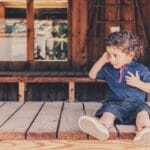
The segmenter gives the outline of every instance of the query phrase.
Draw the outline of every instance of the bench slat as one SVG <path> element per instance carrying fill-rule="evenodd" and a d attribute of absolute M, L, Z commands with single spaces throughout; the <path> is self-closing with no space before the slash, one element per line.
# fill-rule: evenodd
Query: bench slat
<path fill-rule="evenodd" d="M 40 76 L 42 77 L 37 76 L 33 77 L 23 77 L 20 76 L 16 77 L 0 77 L 0 82 L 3 83 L 8 82 L 6 83 L 20 82 L 35 83 L 33 82 L 40 83 L 44 82 L 48 83 L 49 82 L 66 83 L 70 81 L 81 83 L 88 83 L 86 82 L 93 83 L 105 83 L 105 81 L 103 80 L 93 80 L 87 77 L 46 77 Z"/>

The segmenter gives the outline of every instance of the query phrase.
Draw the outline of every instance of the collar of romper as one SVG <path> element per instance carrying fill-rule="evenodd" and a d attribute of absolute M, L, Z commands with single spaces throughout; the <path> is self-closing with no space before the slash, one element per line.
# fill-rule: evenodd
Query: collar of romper
<path fill-rule="evenodd" d="M 124 65 L 121 69 L 120 67 L 119 76 L 118 82 L 121 83 L 124 73 L 125 69 L 127 66 L 128 65 Z"/>

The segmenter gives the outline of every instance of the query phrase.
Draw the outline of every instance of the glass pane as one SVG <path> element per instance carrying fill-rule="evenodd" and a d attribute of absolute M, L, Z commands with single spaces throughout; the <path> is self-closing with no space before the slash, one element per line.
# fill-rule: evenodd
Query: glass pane
<path fill-rule="evenodd" d="M 35 31 L 34 56 L 35 60 L 50 61 L 67 61 L 68 55 L 67 57 L 68 49 L 68 41 L 67 34 L 68 24 L 67 15 L 68 1 L 66 0 L 53 0 L 49 1 L 39 0 L 35 0 L 34 5 L 35 11 L 34 9 L 35 14 L 35 18 L 34 25 Z"/>
<path fill-rule="evenodd" d="M 0 61 L 22 61 L 26 60 L 26 33 L 27 29 L 26 24 L 26 0 L 22 1 L 15 2 L 11 0 L 1 0 L 0 3 L 0 43 L 1 47 L 0 54 Z"/>

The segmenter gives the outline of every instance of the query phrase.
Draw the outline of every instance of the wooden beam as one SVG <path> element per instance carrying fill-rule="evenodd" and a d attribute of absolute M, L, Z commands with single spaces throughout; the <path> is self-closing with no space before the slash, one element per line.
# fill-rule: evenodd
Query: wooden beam
<path fill-rule="evenodd" d="M 79 66 L 80 52 L 80 0 L 73 0 L 72 5 L 73 3 L 72 8 L 72 32 L 73 36 L 72 37 L 72 62 L 73 68 L 74 70 L 78 70 Z"/>
<path fill-rule="evenodd" d="M 68 23 L 68 60 L 69 64 L 71 64 L 72 58 L 72 31 L 71 33 L 72 29 L 72 19 L 73 21 L 72 12 L 72 0 L 68 0 L 68 9 L 67 13 Z"/>
<path fill-rule="evenodd" d="M 11 83 L 20 82 L 35 83 L 55 83 L 53 82 L 58 83 L 64 83 L 71 82 L 86 83 L 104 83 L 107 81 L 101 80 L 93 80 L 88 77 L 50 77 L 52 76 L 46 77 L 37 77 L 39 76 L 31 77 L 33 76 L 29 77 L 25 77 L 22 76 L 18 77 L 0 77 L 0 83 Z"/>
<path fill-rule="evenodd" d="M 56 1 L 58 2 L 53 1 L 53 2 L 48 1 L 50 2 L 38 1 L 40 2 L 35 1 L 34 6 L 34 8 L 68 8 L 68 2 L 66 2 L 68 1 L 64 2 L 59 1 L 61 2 Z"/>
<path fill-rule="evenodd" d="M 0 20 L 1 24 L 5 24 L 5 10 L 1 2 L 0 5 Z M 0 29 L 0 33 L 4 33 L 5 32 L 4 29 Z"/>
<path fill-rule="evenodd" d="M 87 28 L 87 17 L 88 13 L 87 6 L 87 0 L 75 0 L 77 1 L 73 1 L 72 10 L 72 31 L 73 35 L 72 40 L 72 58 L 73 66 L 75 70 L 79 70 L 81 67 L 86 66 L 87 62 L 87 49 L 86 44 Z"/>
<path fill-rule="evenodd" d="M 84 0 L 80 1 L 80 54 L 81 58 L 80 59 L 80 63 L 82 66 L 82 68 L 86 69 L 87 65 L 88 58 L 86 57 L 88 57 L 87 54 L 88 56 L 87 51 L 87 34 L 88 34 L 87 32 L 88 28 L 87 23 L 88 25 L 88 4 L 87 0 Z"/>
<path fill-rule="evenodd" d="M 34 11 L 33 4 L 33 0 L 28 1 L 30 0 L 28 0 L 27 3 L 27 7 L 26 11 L 27 15 L 27 30 L 28 28 L 27 33 L 27 61 L 31 61 L 31 63 L 34 59 Z"/>
<path fill-rule="evenodd" d="M 55 1 L 48 1 L 42 0 L 40 1 L 34 0 L 34 8 L 67 8 L 68 6 L 67 0 L 65 1 L 60 1 L 62 0 L 57 1 L 53 0 Z M 2 3 L 4 7 L 19 8 L 26 8 L 26 1 L 23 0 L 22 2 L 21 0 L 17 2 L 10 2 L 12 1 L 8 2 L 2 2 Z M 31 0 L 27 0 L 29 1 Z"/>

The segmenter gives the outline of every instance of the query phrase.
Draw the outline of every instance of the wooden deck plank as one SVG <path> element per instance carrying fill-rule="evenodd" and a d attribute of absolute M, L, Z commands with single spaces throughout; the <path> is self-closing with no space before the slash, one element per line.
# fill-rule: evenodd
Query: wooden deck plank
<path fill-rule="evenodd" d="M 122 139 L 133 139 L 135 137 L 136 133 L 136 127 L 133 125 L 118 125 L 116 126 L 119 132 L 119 138 Z"/>
<path fill-rule="evenodd" d="M 24 104 L 23 107 L 12 116 L 0 129 L 0 139 L 3 140 L 7 139 L 8 140 L 21 139 L 25 139 L 25 135 L 27 130 L 31 124 L 33 120 L 39 111 L 43 103 L 41 102 L 28 102 Z"/>
<path fill-rule="evenodd" d="M 4 122 L 8 120 L 11 116 L 11 114 L 12 116 L 14 112 L 15 114 L 15 112 L 21 105 L 21 103 L 15 102 L 5 102 L 7 103 L 3 103 L 5 104 L 1 106 L 0 109 L 0 128 L 4 123 Z"/>
<path fill-rule="evenodd" d="M 95 116 L 95 112 L 102 106 L 102 103 L 94 102 L 88 102 L 84 103 L 84 104 L 86 115 L 94 117 Z"/>
<path fill-rule="evenodd" d="M 83 110 L 82 103 L 66 103 L 64 104 L 64 108 L 63 110 L 61 119 L 60 124 L 58 135 L 58 139 L 69 140 L 73 140 L 86 139 L 86 134 L 82 132 L 81 131 L 78 125 L 78 119 L 84 114 Z"/>
<path fill-rule="evenodd" d="M 5 103 L 0 101 L 0 107 Z"/>
<path fill-rule="evenodd" d="M 50 102 L 52 103 L 46 102 L 43 107 L 38 116 L 30 128 L 27 134 L 27 139 L 40 139 L 45 140 L 52 139 L 56 139 L 56 136 L 58 124 L 60 115 L 61 109 L 63 103 L 61 102 Z"/>
<path fill-rule="evenodd" d="M 94 117 L 95 113 L 102 105 L 102 103 L 94 102 L 87 102 L 89 103 L 84 103 L 86 115 L 93 117 Z M 117 128 L 113 127 L 109 129 L 110 136 L 109 139 L 117 139 L 118 138 L 118 134 L 116 129 Z M 89 135 L 89 139 L 96 139 L 94 137 L 90 136 Z"/>

